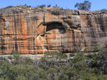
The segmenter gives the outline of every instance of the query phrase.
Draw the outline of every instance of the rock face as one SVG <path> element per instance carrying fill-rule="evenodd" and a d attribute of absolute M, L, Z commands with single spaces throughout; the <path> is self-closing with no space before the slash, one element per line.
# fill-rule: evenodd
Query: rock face
<path fill-rule="evenodd" d="M 1 48 L 0 52 L 2 52 L 0 54 L 9 54 L 13 51 L 11 50 L 15 50 L 20 54 L 43 54 L 47 52 L 54 51 L 59 51 L 67 53 L 69 53 L 75 50 L 82 51 L 94 51 L 94 48 L 96 44 L 103 45 L 107 39 L 107 14 L 102 14 L 99 12 L 82 11 L 68 10 L 64 10 L 57 7 L 41 8 L 36 8 L 24 6 L 18 6 L 16 7 L 10 7 L 3 9 L 0 10 L 0 48 Z"/>

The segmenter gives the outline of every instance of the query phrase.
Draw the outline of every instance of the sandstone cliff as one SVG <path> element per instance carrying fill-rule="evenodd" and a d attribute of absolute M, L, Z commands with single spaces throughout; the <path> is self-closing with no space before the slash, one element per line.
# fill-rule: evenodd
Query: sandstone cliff
<path fill-rule="evenodd" d="M 13 7 L 11 6 L 0 10 L 0 42 L 1 54 L 10 54 L 12 50 L 16 50 L 18 53 L 23 54 L 42 54 L 46 52 L 55 51 L 61 51 L 67 53 L 69 53 L 75 50 L 82 51 L 94 51 L 94 48 L 96 44 L 103 46 L 103 45 L 107 39 L 107 14 L 103 14 L 99 12 L 83 11 L 71 10 L 63 9 L 56 7 L 51 7 L 45 8 L 47 7 L 41 8 L 36 8 L 25 6 L 19 6 Z"/>

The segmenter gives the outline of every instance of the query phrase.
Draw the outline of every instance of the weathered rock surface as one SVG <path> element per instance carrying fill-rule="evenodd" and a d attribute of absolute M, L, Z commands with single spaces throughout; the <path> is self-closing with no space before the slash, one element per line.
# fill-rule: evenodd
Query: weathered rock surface
<path fill-rule="evenodd" d="M 21 6 L 13 7 L 12 6 L 4 9 L 2 9 L 0 11 L 0 42 L 1 54 L 10 54 L 12 50 L 15 50 L 19 52 L 17 53 L 24 54 L 42 54 L 46 52 L 55 51 L 61 51 L 66 53 L 68 52 L 69 53 L 73 51 L 73 50 L 90 51 L 94 51 L 94 48 L 96 44 L 99 44 L 103 46 L 103 45 L 107 39 L 107 14 L 102 14 L 99 12 L 84 11 L 70 10 L 66 10 L 56 7 L 40 8 L 36 8 L 24 6 Z"/>

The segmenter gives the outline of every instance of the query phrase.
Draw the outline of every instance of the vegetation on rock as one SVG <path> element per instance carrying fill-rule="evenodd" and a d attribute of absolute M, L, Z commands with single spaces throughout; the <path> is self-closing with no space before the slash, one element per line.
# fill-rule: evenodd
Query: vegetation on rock
<path fill-rule="evenodd" d="M 98 54 L 90 55 L 85 55 L 81 53 L 79 53 L 75 56 L 71 57 L 67 57 L 67 55 L 60 52 L 56 52 L 46 53 L 44 57 L 37 61 L 38 60 L 32 60 L 27 58 L 23 58 L 15 54 L 17 53 L 13 51 L 12 53 L 14 54 L 14 61 L 11 63 L 8 62 L 3 59 L 0 59 L 0 80 L 107 80 L 107 48 L 105 47 L 100 50 L 99 50 Z"/>
<path fill-rule="evenodd" d="M 91 2 L 90 2 L 86 0 L 82 3 L 76 3 L 75 7 L 79 8 L 77 9 L 80 10 L 89 10 L 91 7 Z"/>

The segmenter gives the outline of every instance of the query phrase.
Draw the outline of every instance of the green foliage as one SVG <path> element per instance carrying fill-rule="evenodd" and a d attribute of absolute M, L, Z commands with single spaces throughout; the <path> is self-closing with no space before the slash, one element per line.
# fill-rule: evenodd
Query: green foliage
<path fill-rule="evenodd" d="M 0 67 L 0 69 L 4 70 L 2 72 L 2 74 L 0 74 L 0 77 L 4 79 L 5 80 L 6 80 L 7 77 L 9 78 L 7 80 L 33 80 L 37 79 L 38 80 L 43 78 L 44 80 L 46 77 L 44 70 L 40 69 L 42 68 L 37 68 L 36 66 L 30 65 L 21 65 L 23 64 L 14 65 L 6 63 L 3 63 Z"/>
<path fill-rule="evenodd" d="M 17 55 L 18 54 L 17 51 L 13 50 L 12 50 L 11 54 L 13 55 Z"/>
<path fill-rule="evenodd" d="M 85 3 L 78 3 L 74 6 L 78 8 L 78 10 L 89 10 L 91 7 L 91 2 L 90 2 L 86 0 L 83 2 Z"/>
<path fill-rule="evenodd" d="M 72 58 L 73 59 L 68 59 L 67 55 L 60 52 L 56 52 L 46 53 L 44 57 L 38 61 L 32 60 L 28 58 L 23 58 L 19 56 L 19 58 L 17 58 L 11 63 L 8 62 L 4 60 L 0 60 L 0 80 L 107 80 L 107 48 L 105 47 L 98 52 L 98 54 L 90 55 L 85 55 L 81 53 L 79 53 Z M 15 53 L 14 51 L 11 53 Z"/>
<path fill-rule="evenodd" d="M 98 52 L 101 48 L 101 45 L 100 47 L 98 43 L 97 43 L 95 44 L 94 45 L 91 50 L 94 51 Z"/>
<path fill-rule="evenodd" d="M 52 14 L 56 15 L 60 15 L 61 14 L 60 10 L 55 10 L 57 11 L 51 11 Z"/>
<path fill-rule="evenodd" d="M 0 52 L 2 50 L 0 46 Z"/>
<path fill-rule="evenodd" d="M 86 56 L 83 54 L 79 54 L 72 60 L 71 61 L 71 65 L 77 69 L 78 70 L 85 70 L 87 68 L 88 64 L 86 62 Z"/>
<path fill-rule="evenodd" d="M 49 5 L 46 7 L 51 7 L 51 5 Z"/>
<path fill-rule="evenodd" d="M 95 56 L 91 58 L 93 58 L 90 64 L 91 64 L 91 67 L 94 67 L 101 71 L 102 73 L 107 74 L 107 48 L 102 48 L 98 53 L 97 55 L 93 55 Z"/>
<path fill-rule="evenodd" d="M 47 71 L 47 73 L 56 73 L 58 71 L 54 68 L 49 68 Z"/>
<path fill-rule="evenodd" d="M 15 64 L 16 62 L 17 64 L 20 59 L 19 55 L 18 55 L 17 51 L 13 50 L 12 50 L 11 54 L 13 55 L 15 60 L 14 59 Z"/>
<path fill-rule="evenodd" d="M 46 53 L 45 56 L 46 57 L 50 58 L 48 57 L 52 58 L 56 58 L 59 59 L 63 58 L 67 58 L 67 55 L 62 53 L 63 52 L 49 52 L 51 53 Z"/>
<path fill-rule="evenodd" d="M 107 14 L 107 9 L 103 9 L 99 11 L 104 14 L 104 13 Z"/>
<path fill-rule="evenodd" d="M 55 80 L 55 76 L 57 72 L 58 71 L 54 68 L 49 68 L 47 71 L 47 75 L 49 80 Z"/>
<path fill-rule="evenodd" d="M 43 4 L 43 5 L 38 6 L 38 8 L 43 8 L 47 6 Z"/>
<path fill-rule="evenodd" d="M 50 10 L 51 14 L 56 15 L 62 15 L 66 14 L 66 11 L 62 9 L 64 8 L 62 8 L 56 7 L 55 6 L 53 10 Z"/>
<path fill-rule="evenodd" d="M 14 64 L 26 64 L 24 65 L 28 64 L 31 65 L 29 64 L 34 64 L 33 60 L 27 57 L 19 57 L 21 56 L 17 53 L 18 52 L 13 50 L 11 53 L 13 55 L 14 59 L 15 60 L 11 62 Z M 10 58 L 11 58 L 11 57 L 10 56 Z"/>

